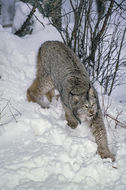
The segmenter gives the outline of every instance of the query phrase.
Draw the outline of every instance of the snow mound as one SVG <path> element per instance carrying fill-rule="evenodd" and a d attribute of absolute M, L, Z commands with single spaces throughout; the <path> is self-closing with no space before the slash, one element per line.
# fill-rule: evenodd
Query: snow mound
<path fill-rule="evenodd" d="M 36 66 L 36 56 L 40 44 L 46 40 L 62 40 L 55 29 L 50 27 L 49 30 L 45 28 L 41 31 L 37 32 L 30 36 L 27 36 L 21 39 L 14 35 L 0 30 L 0 112 L 1 110 L 0 119 L 0 190 L 65 190 L 89 190 L 93 189 L 98 190 L 106 190 L 110 189 L 117 190 L 126 190 L 126 130 L 119 127 L 115 130 L 113 122 L 111 128 L 107 128 L 110 147 L 116 151 L 116 162 L 112 163 L 110 159 L 102 160 L 97 153 L 97 146 L 91 133 L 86 123 L 79 125 L 77 129 L 73 130 L 68 127 L 64 116 L 64 112 L 60 102 L 54 99 L 49 109 L 41 109 L 40 106 L 34 103 L 29 103 L 26 98 L 26 91 L 32 82 L 35 76 Z"/>

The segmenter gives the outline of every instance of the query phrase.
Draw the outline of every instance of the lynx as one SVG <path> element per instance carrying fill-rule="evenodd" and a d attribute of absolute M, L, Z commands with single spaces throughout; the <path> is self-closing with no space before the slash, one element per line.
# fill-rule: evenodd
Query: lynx
<path fill-rule="evenodd" d="M 84 66 L 81 63 L 79 59 L 72 50 L 65 45 L 61 42 L 55 41 L 46 41 L 40 48 L 38 53 L 37 62 L 37 72 L 36 77 L 29 89 L 27 91 L 27 97 L 28 101 L 37 102 L 43 108 L 47 107 L 43 100 L 43 96 L 44 98 L 45 94 L 51 103 L 52 97 L 56 97 L 55 93 L 55 89 L 57 89 L 64 109 L 66 118 L 68 125 L 72 128 L 76 128 L 78 124 L 86 120 L 89 122 L 89 125 L 94 136 L 98 147 L 98 152 L 102 158 L 111 158 L 113 162 L 115 159 L 114 154 L 111 153 L 108 147 L 106 130 L 104 124 L 102 117 L 102 113 L 100 107 L 97 93 L 95 89 L 90 82 L 89 77 Z"/>

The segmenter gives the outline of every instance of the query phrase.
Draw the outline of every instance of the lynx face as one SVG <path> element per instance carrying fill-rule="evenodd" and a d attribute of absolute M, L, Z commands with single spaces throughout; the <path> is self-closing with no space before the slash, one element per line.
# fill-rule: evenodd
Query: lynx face
<path fill-rule="evenodd" d="M 94 103 L 92 102 L 86 101 L 85 104 L 82 104 L 84 105 L 77 110 L 77 114 L 79 118 L 82 122 L 86 120 L 89 121 L 90 121 L 96 116 L 97 112 L 97 106 L 95 102 Z"/>
<path fill-rule="evenodd" d="M 94 97 L 94 93 L 92 89 L 89 91 L 88 98 L 84 95 L 86 94 L 75 95 L 74 94 L 71 98 L 70 104 L 74 114 L 81 122 L 86 121 L 84 120 L 90 121 L 94 118 L 96 117 L 98 109 L 97 101 L 95 95 Z"/>

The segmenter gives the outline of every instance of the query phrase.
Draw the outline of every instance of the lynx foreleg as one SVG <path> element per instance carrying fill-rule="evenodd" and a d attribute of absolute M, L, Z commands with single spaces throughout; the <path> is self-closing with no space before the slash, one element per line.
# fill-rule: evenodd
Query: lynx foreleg
<path fill-rule="evenodd" d="M 56 89 L 53 89 L 51 90 L 46 93 L 46 96 L 50 103 L 51 101 L 52 103 L 53 96 L 58 102 L 58 100 L 60 96 L 58 95 L 56 95 L 55 90 Z"/>
<path fill-rule="evenodd" d="M 65 103 L 62 103 L 65 113 L 65 116 L 68 123 L 67 124 L 73 129 L 75 129 L 77 127 L 78 123 L 77 119 L 75 118 L 72 112 L 69 108 L 66 108 L 68 107 L 63 104 Z"/>
<path fill-rule="evenodd" d="M 92 132 L 95 138 L 95 140 L 97 144 L 98 148 L 98 152 L 102 159 L 103 158 L 111 158 L 113 162 L 114 160 L 115 162 L 115 155 L 111 153 L 108 147 L 107 136 L 106 131 L 102 117 L 102 114 L 100 110 L 98 113 L 97 119 L 96 117 L 92 122 L 92 125 L 91 126 Z"/>

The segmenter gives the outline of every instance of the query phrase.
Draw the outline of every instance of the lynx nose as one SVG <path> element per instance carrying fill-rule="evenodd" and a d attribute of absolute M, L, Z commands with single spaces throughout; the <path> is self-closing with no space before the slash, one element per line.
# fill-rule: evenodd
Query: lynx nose
<path fill-rule="evenodd" d="M 93 110 L 89 110 L 89 112 L 91 115 L 95 112 Z"/>

